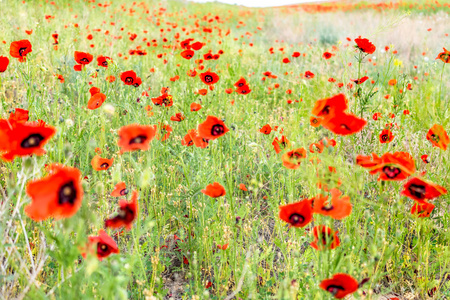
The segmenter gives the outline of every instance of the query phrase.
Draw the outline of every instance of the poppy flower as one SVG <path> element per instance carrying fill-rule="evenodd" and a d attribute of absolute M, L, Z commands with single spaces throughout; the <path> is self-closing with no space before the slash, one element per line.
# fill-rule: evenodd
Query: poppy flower
<path fill-rule="evenodd" d="M 121 127 L 118 132 L 119 136 L 118 146 L 121 148 L 120 153 L 137 150 L 148 150 L 150 141 L 155 137 L 157 129 L 156 130 L 156 125 L 146 125 L 132 124 L 125 126 Z"/>
<path fill-rule="evenodd" d="M 434 124 L 429 130 L 426 137 L 432 144 L 433 146 L 446 150 L 449 143 L 450 143 L 450 139 L 447 133 L 443 127 L 444 126 L 442 126 L 438 124 Z"/>
<path fill-rule="evenodd" d="M 348 295 L 354 293 L 359 287 L 359 283 L 351 276 L 347 274 L 337 273 L 331 278 L 323 280 L 320 284 L 320 288 L 332 294 L 335 298 L 339 299 L 343 299 Z"/>
<path fill-rule="evenodd" d="M 214 84 L 218 82 L 219 80 L 219 76 L 215 73 L 208 71 L 204 73 L 200 73 L 199 75 L 202 82 L 208 85 Z"/>
<path fill-rule="evenodd" d="M 354 41 L 355 41 L 357 45 L 355 47 L 364 53 L 371 54 L 375 52 L 376 48 L 369 40 L 365 38 L 361 38 L 361 36 L 360 35 L 358 39 L 357 37 Z"/>
<path fill-rule="evenodd" d="M 262 133 L 267 135 L 271 133 L 272 129 L 270 125 L 268 124 L 267 124 L 263 126 L 259 131 Z"/>
<path fill-rule="evenodd" d="M 275 152 L 278 154 L 283 150 L 290 147 L 290 141 L 283 135 L 279 140 L 278 137 L 275 137 L 275 138 L 272 143 L 272 144 L 274 147 Z"/>
<path fill-rule="evenodd" d="M 443 47 L 444 51 L 444 52 L 439 53 L 437 57 L 435 58 L 438 59 L 439 59 L 445 63 L 450 63 L 450 51 L 449 51 L 444 48 Z"/>
<path fill-rule="evenodd" d="M 362 130 L 367 123 L 367 121 L 363 119 L 357 117 L 351 113 L 339 112 L 326 122 L 322 123 L 323 127 L 338 135 L 350 135 L 358 132 Z"/>
<path fill-rule="evenodd" d="M 4 72 L 6 71 L 9 64 L 9 60 L 8 57 L 2 56 L 0 56 L 0 73 Z"/>
<path fill-rule="evenodd" d="M 168 139 L 170 135 L 173 130 L 171 126 L 169 125 L 159 123 L 158 129 L 159 129 L 157 133 L 156 138 L 162 142 Z"/>
<path fill-rule="evenodd" d="M 250 89 L 248 85 L 245 85 L 235 90 L 236 93 L 243 95 L 249 94 L 252 90 Z"/>
<path fill-rule="evenodd" d="M 290 224 L 291 227 L 304 227 L 309 224 L 312 220 L 313 213 L 312 208 L 312 203 L 310 199 L 306 199 L 301 201 L 281 206 L 279 206 L 279 218 L 284 221 Z"/>
<path fill-rule="evenodd" d="M 100 89 L 97 87 L 94 86 L 90 88 L 89 91 L 91 95 L 92 96 L 93 96 L 98 93 L 100 93 Z"/>
<path fill-rule="evenodd" d="M 196 42 L 194 43 L 191 45 L 190 45 L 192 49 L 196 50 L 197 51 L 202 49 L 203 45 L 204 44 L 200 42 Z"/>
<path fill-rule="evenodd" d="M 227 195 L 226 194 L 226 192 L 223 186 L 217 182 L 212 183 L 214 184 L 210 184 L 206 186 L 206 188 L 201 190 L 202 193 L 213 198 L 216 198 Z"/>
<path fill-rule="evenodd" d="M 109 63 L 108 62 L 109 59 L 111 62 L 111 58 L 109 57 L 100 55 L 100 56 L 97 57 L 97 62 L 98 66 L 104 67 L 107 68 Z"/>
<path fill-rule="evenodd" d="M 206 89 L 200 89 L 196 92 L 194 93 L 204 96 L 207 94 L 208 90 Z"/>
<path fill-rule="evenodd" d="M 194 102 L 192 103 L 191 103 L 190 107 L 190 111 L 197 111 L 201 109 L 203 107 L 199 104 Z"/>
<path fill-rule="evenodd" d="M 185 118 L 185 116 L 181 113 L 176 113 L 176 115 L 175 116 L 171 116 L 170 119 L 171 121 L 180 122 L 184 120 Z"/>
<path fill-rule="evenodd" d="M 303 148 L 300 148 L 284 153 L 281 158 L 284 166 L 289 169 L 298 169 L 300 166 L 301 162 L 305 157 L 306 159 L 306 150 Z"/>
<path fill-rule="evenodd" d="M 105 258 L 114 253 L 118 254 L 120 251 L 116 243 L 105 231 L 101 229 L 98 236 L 89 236 L 89 248 L 94 247 L 96 247 L 95 253 L 96 253 L 98 259 L 101 261 Z M 83 256 L 86 257 L 85 253 Z"/>
<path fill-rule="evenodd" d="M 36 221 L 41 221 L 52 217 L 56 219 L 68 218 L 74 215 L 80 208 L 83 196 L 83 189 L 81 183 L 82 178 L 81 173 L 78 169 L 57 164 L 53 164 L 48 168 L 49 174 L 45 177 L 28 182 L 26 189 L 27 194 L 33 202 L 25 207 L 25 213 L 31 218 Z"/>
<path fill-rule="evenodd" d="M 110 168 L 113 163 L 114 159 L 113 158 L 111 159 L 102 158 L 98 155 L 97 155 L 91 160 L 91 164 L 94 170 L 99 171 L 106 170 Z"/>
<path fill-rule="evenodd" d="M 19 58 L 19 62 L 24 62 L 26 61 L 26 57 L 28 53 L 32 52 L 32 46 L 29 40 L 21 40 L 19 41 L 15 41 L 11 43 L 10 48 L 10 55 L 15 58 Z"/>
<path fill-rule="evenodd" d="M 424 203 L 429 200 L 436 198 L 442 195 L 447 193 L 447 190 L 443 187 L 417 177 L 413 177 L 404 186 L 404 190 L 400 193 L 420 203 Z"/>
<path fill-rule="evenodd" d="M 131 201 L 127 203 L 126 199 L 121 199 L 119 202 L 119 207 L 118 214 L 112 218 L 105 220 L 105 228 L 111 228 L 118 229 L 124 226 L 127 230 L 131 230 L 133 222 L 137 218 L 138 212 L 138 200 L 137 202 L 138 195 L 138 191 L 133 191 Z"/>
<path fill-rule="evenodd" d="M 88 109 L 93 110 L 97 109 L 98 108 L 103 104 L 106 99 L 106 95 L 102 93 L 95 93 L 89 100 L 87 106 Z"/>
<path fill-rule="evenodd" d="M 384 129 L 379 136 L 379 139 L 380 143 L 390 143 L 394 138 L 393 134 L 392 133 L 389 129 Z"/>
<path fill-rule="evenodd" d="M 75 51 L 74 54 L 74 58 L 77 63 L 81 65 L 86 65 L 92 62 L 94 56 L 86 52 Z"/>
<path fill-rule="evenodd" d="M 140 77 L 137 77 L 132 85 L 135 87 L 139 87 L 142 83 L 142 81 Z"/>
<path fill-rule="evenodd" d="M 421 156 L 422 161 L 425 163 L 429 163 L 428 155 L 426 154 L 425 154 Z"/>
<path fill-rule="evenodd" d="M 352 211 L 352 207 L 349 196 L 340 197 L 342 194 L 342 192 L 335 188 L 330 190 L 331 195 L 331 199 L 332 200 L 328 201 L 328 197 L 321 194 L 313 198 L 313 212 L 319 214 L 332 217 L 333 219 L 340 220 L 350 215 Z"/>
<path fill-rule="evenodd" d="M 335 115 L 338 113 L 343 112 L 348 109 L 347 100 L 344 94 L 339 94 L 328 98 L 322 99 L 316 101 L 313 109 L 312 110 L 312 114 L 318 117 L 324 118 L 322 123 L 325 123 Z"/>
<path fill-rule="evenodd" d="M 310 71 L 306 71 L 304 74 L 304 77 L 308 79 L 311 79 L 315 77 L 315 74 Z"/>
<path fill-rule="evenodd" d="M 370 174 L 380 173 L 378 180 L 387 181 L 400 181 L 405 179 L 415 172 L 415 165 L 414 160 L 410 154 L 405 152 L 396 152 L 394 153 L 385 153 L 380 159 L 376 154 L 372 153 L 373 159 L 370 158 L 370 156 L 366 156 L 358 155 L 356 159 L 356 163 L 362 167 L 370 169 Z"/>
<path fill-rule="evenodd" d="M 116 78 L 115 76 L 111 75 L 106 77 L 106 81 L 111 82 L 109 83 L 115 82 Z"/>
<path fill-rule="evenodd" d="M 185 146 L 193 146 L 194 144 L 194 137 L 198 136 L 197 135 L 196 130 L 190 130 L 183 138 L 181 142 L 182 145 Z"/>
<path fill-rule="evenodd" d="M 333 54 L 329 52 L 324 52 L 322 56 L 324 58 L 328 60 L 329 59 L 333 56 Z"/>
<path fill-rule="evenodd" d="M 420 218 L 425 218 L 429 217 L 431 213 L 434 209 L 435 207 L 436 206 L 431 203 L 426 202 L 422 203 L 416 203 L 412 206 L 411 213 L 411 214 L 416 215 Z"/>
<path fill-rule="evenodd" d="M 236 88 L 240 88 L 248 84 L 247 83 L 247 82 L 245 78 L 241 77 L 234 85 Z"/>
<path fill-rule="evenodd" d="M 183 51 L 180 54 L 182 57 L 189 60 L 190 59 L 194 56 L 195 52 L 191 50 L 188 49 Z"/>
<path fill-rule="evenodd" d="M 225 250 L 228 248 L 229 244 L 229 243 L 222 245 L 218 244 L 217 247 L 218 249 Z"/>
<path fill-rule="evenodd" d="M 361 84 L 368 80 L 369 77 L 368 76 L 364 76 L 359 79 L 352 79 L 350 80 L 357 84 Z"/>
<path fill-rule="evenodd" d="M 340 244 L 340 241 L 338 235 L 338 231 L 334 231 L 330 228 L 323 225 L 319 225 L 314 227 L 313 230 L 314 241 L 309 244 L 315 249 L 318 250 L 333 249 L 337 248 Z"/>
<path fill-rule="evenodd" d="M 290 62 L 289 58 L 283 58 L 282 62 L 288 64 L 286 63 L 290 63 Z"/>
<path fill-rule="evenodd" d="M 119 182 L 119 183 L 115 185 L 113 192 L 112 191 L 111 196 L 116 197 L 124 196 L 128 194 L 129 192 L 126 187 L 126 186 L 125 182 Z"/>
<path fill-rule="evenodd" d="M 205 139 L 212 140 L 216 139 L 226 134 L 229 130 L 223 121 L 218 118 L 214 116 L 208 116 L 205 122 L 199 124 L 198 129 L 198 135 Z"/>
<path fill-rule="evenodd" d="M 15 108 L 14 112 L 11 112 L 8 121 L 11 123 L 22 123 L 20 124 L 26 123 L 29 119 L 29 111 L 24 109 L 19 108 Z"/>
<path fill-rule="evenodd" d="M 172 95 L 168 95 L 167 93 L 163 93 L 161 96 L 154 98 L 151 99 L 152 101 L 155 105 L 162 105 L 166 107 L 169 107 L 173 105 L 173 99 Z"/>
<path fill-rule="evenodd" d="M 239 183 L 239 189 L 243 191 L 248 191 L 248 190 L 245 185 L 246 184 L 241 183 L 240 185 Z"/>
<path fill-rule="evenodd" d="M 324 149 L 324 146 L 322 142 L 321 141 L 317 143 L 314 143 L 310 144 L 309 149 L 310 152 L 313 153 L 322 153 Z"/>
<path fill-rule="evenodd" d="M 195 146 L 199 148 L 205 148 L 209 146 L 209 139 L 204 138 L 200 136 L 196 130 L 192 130 L 194 131 L 191 131 L 191 136 L 193 140 Z"/>
<path fill-rule="evenodd" d="M 0 119 L 0 154 L 2 151 L 2 158 L 7 161 L 11 161 L 17 156 L 26 156 L 34 154 L 39 156 L 46 153 L 43 147 L 55 133 L 56 129 L 52 126 L 48 126 L 43 122 L 18 123 Z"/>
<path fill-rule="evenodd" d="M 75 71 L 79 72 L 83 69 L 84 65 L 74 65 L 74 67 L 73 67 Z"/>
<path fill-rule="evenodd" d="M 312 117 L 311 115 L 310 120 L 310 125 L 313 127 L 319 127 L 321 124 L 323 120 L 322 118 Z"/>
<path fill-rule="evenodd" d="M 126 71 L 122 73 L 121 73 L 120 77 L 122 81 L 123 81 L 125 85 L 132 85 L 136 83 L 137 81 L 137 77 L 136 73 L 132 70 L 128 70 L 130 71 Z"/>

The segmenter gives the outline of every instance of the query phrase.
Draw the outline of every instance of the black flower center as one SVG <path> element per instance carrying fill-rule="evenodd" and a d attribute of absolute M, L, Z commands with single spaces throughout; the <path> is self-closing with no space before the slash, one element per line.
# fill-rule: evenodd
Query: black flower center
<path fill-rule="evenodd" d="M 128 194 L 130 192 L 126 189 L 122 189 L 120 192 L 120 196 L 121 194 L 123 196 Z"/>
<path fill-rule="evenodd" d="M 302 215 L 296 213 L 292 214 L 289 218 L 290 222 L 292 225 L 301 224 L 305 221 L 305 219 Z"/>
<path fill-rule="evenodd" d="M 204 78 L 205 82 L 210 83 L 211 81 L 212 83 L 214 79 L 213 78 L 211 75 L 206 75 Z"/>
<path fill-rule="evenodd" d="M 420 199 L 424 198 L 425 196 L 426 191 L 426 187 L 424 185 L 420 185 L 412 184 L 408 187 L 409 192 L 414 196 Z"/>
<path fill-rule="evenodd" d="M 129 145 L 136 144 L 141 144 L 147 140 L 147 136 L 143 135 L 140 135 L 134 138 L 129 141 Z"/>
<path fill-rule="evenodd" d="M 99 242 L 97 245 L 97 253 L 100 255 L 106 255 L 108 252 L 108 247 L 109 249 L 108 245 Z"/>
<path fill-rule="evenodd" d="M 79 62 L 88 63 L 89 63 L 89 60 L 87 58 L 83 58 L 79 60 L 81 61 Z"/>
<path fill-rule="evenodd" d="M 19 55 L 22 56 L 23 56 L 23 51 L 24 53 L 27 49 L 27 47 L 23 47 L 25 48 L 20 48 L 19 51 Z"/>
<path fill-rule="evenodd" d="M 382 169 L 386 176 L 391 179 L 397 177 L 401 172 L 400 168 L 398 168 L 394 166 L 386 166 Z"/>
<path fill-rule="evenodd" d="M 341 286 L 337 285 L 329 285 L 326 289 L 326 290 L 334 295 L 335 295 L 340 291 L 345 291 L 345 288 Z"/>
<path fill-rule="evenodd" d="M 39 147 L 40 143 L 44 140 L 44 137 L 40 134 L 31 134 L 21 142 L 21 147 L 24 148 L 30 148 Z"/>
<path fill-rule="evenodd" d="M 211 130 L 211 134 L 214 136 L 218 136 L 224 133 L 225 130 L 223 125 L 217 124 L 213 126 Z"/>
<path fill-rule="evenodd" d="M 348 130 L 346 131 L 351 131 L 351 130 L 346 124 L 342 124 L 339 126 L 343 129 Z"/>
<path fill-rule="evenodd" d="M 441 138 L 437 135 L 433 134 L 430 136 L 430 139 L 437 143 L 439 143 L 440 139 Z"/>
<path fill-rule="evenodd" d="M 388 134 L 383 134 L 381 137 L 382 141 L 387 141 L 389 138 Z"/>
<path fill-rule="evenodd" d="M 126 76 L 125 83 L 132 84 L 134 81 L 135 80 L 131 77 L 127 77 Z"/>
<path fill-rule="evenodd" d="M 101 63 L 104 67 L 106 67 L 108 66 L 108 62 L 106 60 Z"/>
<path fill-rule="evenodd" d="M 108 168 L 109 166 L 109 164 L 105 162 L 106 163 L 101 164 L 101 166 L 99 167 L 104 168 Z"/>
<path fill-rule="evenodd" d="M 321 114 L 326 115 L 328 115 L 330 112 L 330 106 L 326 105 L 328 106 L 326 106 L 322 109 Z"/>
<path fill-rule="evenodd" d="M 58 199 L 58 203 L 62 205 L 68 203 L 72 205 L 73 205 L 77 196 L 77 192 L 75 188 L 74 183 L 75 182 L 71 181 L 62 186 L 59 191 Z"/>
<path fill-rule="evenodd" d="M 240 83 L 239 82 L 238 87 L 240 87 L 244 86 L 244 83 Z"/>

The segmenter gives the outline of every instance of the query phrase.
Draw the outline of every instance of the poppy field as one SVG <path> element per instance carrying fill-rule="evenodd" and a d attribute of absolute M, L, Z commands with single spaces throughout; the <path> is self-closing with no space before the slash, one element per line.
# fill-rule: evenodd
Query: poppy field
<path fill-rule="evenodd" d="M 450 70 L 450 6 L 444 1 L 336 2 L 269 8 L 250 8 L 214 3 L 202 4 L 172 0 L 152 1 L 0 1 L 0 238 L 0 299 L 403 299 L 450 299 L 450 175 L 449 134 Z"/>

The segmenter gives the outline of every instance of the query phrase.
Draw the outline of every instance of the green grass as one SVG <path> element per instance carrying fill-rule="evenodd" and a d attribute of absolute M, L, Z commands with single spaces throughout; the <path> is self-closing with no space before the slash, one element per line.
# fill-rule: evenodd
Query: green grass
<path fill-rule="evenodd" d="M 418 175 L 426 171 L 426 179 L 449 189 L 449 152 L 432 146 L 425 136 L 435 122 L 449 129 L 449 68 L 435 58 L 450 39 L 439 36 L 443 45 L 425 61 L 420 53 L 429 49 L 415 49 L 409 59 L 393 53 L 374 41 L 378 51 L 364 59 L 360 74 L 370 76 L 361 88 L 368 92 L 374 79 L 376 92 L 362 111 L 352 89 L 345 86 L 359 74 L 352 41 L 326 35 L 327 29 L 311 32 L 310 43 L 274 42 L 272 22 L 284 14 L 270 10 L 246 9 L 217 4 L 189 4 L 173 1 L 140 4 L 129 1 L 117 2 L 106 8 L 83 1 L 56 1 L 56 5 L 40 1 L 2 1 L 0 7 L 3 16 L 0 23 L 0 54 L 11 58 L 7 72 L 0 73 L 0 118 L 8 118 L 10 111 L 18 107 L 30 110 L 30 121 L 40 119 L 57 128 L 57 133 L 45 147 L 47 154 L 0 162 L 0 230 L 3 242 L 0 246 L 0 294 L 2 299 L 162 299 L 169 294 L 185 299 L 224 299 L 233 292 L 237 299 L 330 299 L 331 295 L 319 288 L 320 282 L 336 273 L 348 273 L 360 281 L 365 277 L 371 279 L 352 296 L 358 299 L 373 299 L 391 292 L 426 299 L 433 288 L 436 299 L 450 298 L 450 285 L 446 278 L 450 269 L 449 196 L 445 194 L 432 202 L 437 206 L 429 218 L 417 218 L 409 214 L 413 201 L 399 194 L 405 182 L 380 182 L 366 170 L 356 165 L 356 155 L 405 151 L 414 157 Z M 82 207 L 71 219 L 35 222 L 25 215 L 23 208 L 30 200 L 24 191 L 27 181 L 45 176 L 44 166 L 55 162 L 78 168 L 87 178 L 83 180 L 84 195 Z M 315 213 L 313 222 L 304 228 L 290 228 L 278 218 L 279 206 L 319 194 L 317 175 L 325 173 L 329 166 L 336 167 L 334 181 L 341 180 L 340 190 L 351 198 L 353 213 L 340 222 Z M 103 227 L 105 219 L 117 210 L 117 200 L 109 194 L 119 181 L 124 181 L 130 191 L 139 190 L 139 215 L 132 229 L 115 238 L 121 252 L 100 262 L 94 257 L 82 258 L 80 248 Z M 324 128 L 310 126 L 309 120 L 315 101 L 343 92 L 348 96 L 349 110 L 369 121 L 362 132 L 347 137 L 337 136 Z M 148 124 L 169 123 L 174 130 L 167 141 L 152 140 L 150 150 L 119 154 L 117 129 L 131 123 Z M 272 146 L 273 139 L 285 134 L 295 148 L 307 148 L 325 137 L 334 138 L 338 144 L 317 155 L 310 152 L 297 171 L 285 168 Z M 181 138 L 204 121 L 209 114 L 224 120 L 230 131 L 204 149 L 181 146 Z M 193 92 L 206 87 L 199 78 L 185 75 L 209 49 L 224 52 L 218 60 L 204 61 L 205 70 L 210 69 L 221 77 L 214 90 L 201 97 Z M 320 223 L 339 231 L 341 245 L 334 250 L 316 251 L 310 245 L 312 228 Z M 10 42 L 28 38 L 34 48 L 24 64 L 9 56 Z M 189 37 L 207 44 L 190 61 L 180 57 L 179 41 Z M 171 108 L 153 107 L 154 116 L 148 116 L 145 107 L 152 104 L 151 98 L 159 96 L 161 87 L 169 87 L 174 103 Z M 104 105 L 96 110 L 87 110 L 90 82 L 108 96 Z M 85 51 L 94 55 L 94 61 L 81 72 L 74 72 L 74 51 Z M 101 156 L 116 159 L 108 171 L 94 171 L 91 165 L 97 147 L 102 150 Z M 225 187 L 227 195 L 213 200 L 199 191 L 216 180 Z M 119 73 L 133 69 L 144 83 L 138 88 L 123 85 Z M 225 94 L 241 76 L 246 78 L 252 91 L 249 95 Z M 399 125 L 392 128 L 395 138 L 390 144 L 380 144 L 378 136 L 390 122 Z M 386 82 L 394 78 L 413 87 L 402 94 Z M 99 55 L 110 56 L 114 62 L 108 69 L 97 67 L 95 58 Z M 267 124 L 283 127 L 283 133 L 261 134 L 258 129 Z M 139 45 L 148 52 L 145 56 L 129 56 L 128 51 Z M 402 16 L 404 9 L 378 13 L 380 18 Z M 321 54 L 333 45 L 338 49 L 330 60 L 323 59 Z M 187 118 L 178 124 L 168 120 L 179 111 Z M 59 33 L 59 50 L 53 50 L 51 33 Z M 266 71 L 276 74 L 279 78 L 260 81 Z M 195 113 L 190 111 L 191 102 L 201 103 L 203 108 Z M 303 79 L 300 75 L 309 70 L 316 74 L 313 79 Z M 430 163 L 425 165 L 419 157 L 429 154 Z M 118 78 L 114 83 L 104 81 L 109 74 Z M 197 19 L 200 30 L 186 36 L 185 32 L 195 29 Z M 299 20 L 307 20 L 311 15 L 299 12 Z M 146 42 L 157 39 L 158 46 L 147 47 Z M 372 120 L 374 112 L 382 113 L 382 120 Z M 66 82 L 60 83 L 53 74 L 62 74 Z M 297 58 L 291 57 L 293 51 L 308 54 Z M 313 157 L 322 160 L 317 166 L 308 161 Z M 174 234 L 182 240 L 175 251 Z M 213 33 L 202 33 L 202 27 L 213 28 Z M 137 33 L 135 41 L 128 40 L 128 33 Z M 242 182 L 248 189 L 247 193 L 237 188 Z M 218 15 L 221 22 L 206 22 Z M 282 64 L 283 57 L 289 57 L 292 63 Z M 215 246 L 227 244 L 229 249 L 220 250 Z M 413 18 L 422 13 L 418 10 L 411 10 Z M 91 42 L 85 38 L 90 32 L 94 37 Z M 169 81 L 176 75 L 180 75 L 179 81 Z M 112 237 L 118 230 L 107 229 Z M 329 77 L 336 78 L 336 83 L 327 82 Z M 431 20 L 439 15 L 428 12 Z M 240 20 L 245 27 L 236 28 Z M 25 30 L 34 29 L 29 37 Z M 301 101 L 287 104 L 288 99 Z M 183 255 L 190 262 L 183 264 Z M 46 20 L 45 14 L 56 18 Z M 105 110 L 107 104 L 115 110 Z"/>

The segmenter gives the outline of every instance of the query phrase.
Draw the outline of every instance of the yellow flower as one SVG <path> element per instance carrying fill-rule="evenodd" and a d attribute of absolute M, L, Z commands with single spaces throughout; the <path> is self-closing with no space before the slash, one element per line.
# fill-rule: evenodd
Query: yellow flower
<path fill-rule="evenodd" d="M 396 59 L 394 59 L 394 65 L 397 66 L 401 67 L 403 64 L 404 63 L 400 60 Z"/>

